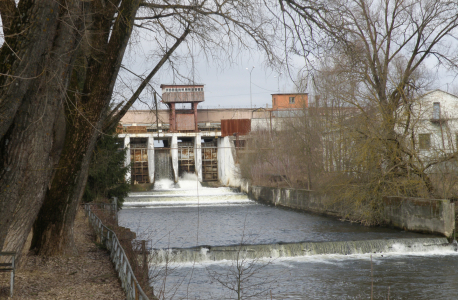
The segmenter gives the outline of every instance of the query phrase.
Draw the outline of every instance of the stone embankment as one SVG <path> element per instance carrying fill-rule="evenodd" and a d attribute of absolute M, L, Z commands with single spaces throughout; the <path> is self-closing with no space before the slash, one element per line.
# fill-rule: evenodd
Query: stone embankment
<path fill-rule="evenodd" d="M 455 230 L 455 203 L 447 199 L 425 199 L 401 197 L 385 197 L 383 200 L 383 206 L 381 216 L 382 222 L 386 225 L 410 231 L 442 235 L 453 239 Z M 325 196 L 309 190 L 252 186 L 246 182 L 241 185 L 241 190 L 249 195 L 251 199 L 267 204 L 316 213 L 339 217 L 343 217 L 342 211 L 345 211 L 329 201 Z"/>

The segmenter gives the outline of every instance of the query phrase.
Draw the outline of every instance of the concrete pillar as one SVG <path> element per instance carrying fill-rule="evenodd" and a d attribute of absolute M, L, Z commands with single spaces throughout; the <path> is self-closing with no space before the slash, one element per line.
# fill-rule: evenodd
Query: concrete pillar
<path fill-rule="evenodd" d="M 233 155 L 233 149 L 235 154 L 235 148 L 229 137 L 222 137 L 224 138 L 219 138 L 217 142 L 218 150 L 217 157 L 218 155 L 218 176 L 220 181 L 223 185 L 230 186 L 240 186 L 240 176 L 236 175 L 240 173 L 235 163 Z"/>
<path fill-rule="evenodd" d="M 195 128 L 195 132 L 198 132 L 198 126 L 197 109 L 198 104 L 199 103 L 195 102 L 191 104 L 193 105 L 192 106 L 194 115 Z"/>
<path fill-rule="evenodd" d="M 128 167 L 128 170 L 125 177 L 126 181 L 130 181 L 131 179 L 131 166 L 130 168 L 131 162 L 130 143 L 130 136 L 128 135 L 126 135 L 124 139 L 124 147 L 126 150 L 125 166 Z"/>
<path fill-rule="evenodd" d="M 225 153 L 225 139 L 227 139 L 227 137 L 222 137 L 217 140 L 217 148 L 218 172 L 218 178 L 220 182 L 225 186 L 227 182 L 226 178 L 226 174 Z"/>
<path fill-rule="evenodd" d="M 172 132 L 176 132 L 176 118 L 175 103 L 170 103 L 170 129 L 168 129 Z"/>
<path fill-rule="evenodd" d="M 178 182 L 178 149 L 177 134 L 172 134 L 171 146 L 171 153 L 172 163 L 174 178 L 175 183 Z"/>
<path fill-rule="evenodd" d="M 199 134 L 197 134 L 194 140 L 194 149 L 195 167 L 195 171 L 199 181 L 202 182 L 202 159 L 201 140 L 201 135 Z"/>
<path fill-rule="evenodd" d="M 154 148 L 154 140 L 153 135 L 152 135 L 148 137 L 147 146 L 148 166 L 148 172 L 150 183 L 154 183 L 155 177 L 154 179 L 155 167 Z"/>

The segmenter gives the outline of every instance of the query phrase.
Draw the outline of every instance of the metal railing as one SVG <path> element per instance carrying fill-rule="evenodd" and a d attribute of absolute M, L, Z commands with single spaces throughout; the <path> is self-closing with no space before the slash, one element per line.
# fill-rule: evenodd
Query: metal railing
<path fill-rule="evenodd" d="M 126 291 L 127 300 L 149 300 L 137 280 L 123 248 L 122 247 L 115 233 L 104 225 L 100 219 L 92 212 L 90 204 L 85 204 L 84 207 L 89 220 L 101 242 L 110 252 L 110 258 L 114 264 L 122 284 L 122 288 Z"/>
<path fill-rule="evenodd" d="M 0 272 L 9 272 L 11 273 L 10 286 L 10 297 L 13 297 L 14 285 L 15 272 L 16 266 L 15 264 L 16 252 L 0 252 L 0 257 L 11 257 L 11 262 L 1 262 L 0 265 Z"/>

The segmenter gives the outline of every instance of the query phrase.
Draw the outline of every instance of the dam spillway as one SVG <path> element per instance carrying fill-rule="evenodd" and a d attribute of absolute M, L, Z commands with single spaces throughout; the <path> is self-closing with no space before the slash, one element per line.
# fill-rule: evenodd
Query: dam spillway
<path fill-rule="evenodd" d="M 162 179 L 171 179 L 176 183 L 184 175 L 190 173 L 195 174 L 200 182 L 219 182 L 225 185 L 234 185 L 239 182 L 237 168 L 234 162 L 235 145 L 232 137 L 218 137 L 217 133 L 207 132 L 175 133 L 163 134 L 159 137 L 151 133 L 125 134 L 120 134 L 122 148 L 127 151 L 125 166 L 131 167 L 125 178 L 133 184 L 150 184 Z"/>
<path fill-rule="evenodd" d="M 215 274 L 222 276 L 232 274 L 238 263 L 243 262 L 248 267 L 259 269 L 253 282 L 265 283 L 269 277 L 268 289 L 272 292 L 272 299 L 365 299 L 370 295 L 371 263 L 374 273 L 375 299 L 385 298 L 390 288 L 390 299 L 455 299 L 458 262 L 455 250 L 444 238 L 383 228 L 370 228 L 334 219 L 261 205 L 248 199 L 246 195 L 228 188 L 203 188 L 193 175 L 186 175 L 176 183 L 171 180 L 158 180 L 153 191 L 131 194 L 119 216 L 120 223 L 137 232 L 139 238 L 153 241 L 147 246 L 151 249 L 151 272 L 161 272 L 165 266 L 174 270 L 173 275 L 168 275 L 166 286 L 156 283 L 156 289 L 163 289 L 181 299 L 232 299 L 233 294 L 216 283 Z M 185 286 L 177 287 L 180 282 L 187 282 Z"/>

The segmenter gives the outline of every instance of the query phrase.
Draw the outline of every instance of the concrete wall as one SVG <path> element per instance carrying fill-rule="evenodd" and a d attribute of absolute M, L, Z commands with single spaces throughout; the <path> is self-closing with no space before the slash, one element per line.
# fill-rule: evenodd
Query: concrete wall
<path fill-rule="evenodd" d="M 300 189 L 278 188 L 251 186 L 245 182 L 241 186 L 241 190 L 249 195 L 251 199 L 267 204 L 312 212 L 336 216 L 339 215 L 338 211 L 333 209 L 332 205 L 328 204 L 325 196 L 319 195 L 313 191 Z"/>
<path fill-rule="evenodd" d="M 452 237 L 455 229 L 455 204 L 448 200 L 390 197 L 383 198 L 382 220 L 386 225 L 410 231 L 443 235 L 449 238 Z M 341 216 L 343 213 L 324 196 L 308 190 L 298 190 L 294 189 L 253 186 L 246 182 L 241 184 L 241 190 L 249 195 L 251 199 L 267 204 L 335 216 Z"/>
<path fill-rule="evenodd" d="M 455 204 L 449 200 L 435 199 L 405 198 L 399 197 L 384 197 L 383 202 L 383 208 L 382 217 L 387 224 L 399 228 L 411 231 L 439 234 L 451 237 L 455 229 Z"/>
<path fill-rule="evenodd" d="M 259 109 L 255 110 L 251 109 L 238 108 L 230 109 L 200 109 L 197 110 L 197 119 L 199 123 L 209 122 L 212 123 L 220 123 L 222 119 L 236 119 L 269 118 L 270 114 L 269 110 Z M 135 124 L 144 126 L 156 124 L 156 118 L 155 111 L 147 110 L 137 110 L 139 111 L 129 110 L 123 117 L 120 122 L 122 124 Z M 158 110 L 159 122 L 166 124 L 169 124 L 169 110 Z M 177 113 L 179 113 L 183 110 L 177 109 Z"/>

